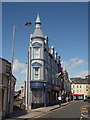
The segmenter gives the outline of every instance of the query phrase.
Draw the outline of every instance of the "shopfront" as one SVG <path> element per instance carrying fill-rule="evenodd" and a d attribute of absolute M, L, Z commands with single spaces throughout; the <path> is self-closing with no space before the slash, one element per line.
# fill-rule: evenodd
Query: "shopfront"
<path fill-rule="evenodd" d="M 46 83 L 37 81 L 38 82 L 31 82 L 31 86 L 30 84 L 32 96 L 31 107 L 32 109 L 42 107 L 46 105 Z"/>
<path fill-rule="evenodd" d="M 51 84 L 50 86 L 48 83 L 42 82 L 36 81 L 38 82 L 31 82 L 31 87 L 30 85 L 31 89 L 32 96 L 31 107 L 32 109 L 36 108 L 49 106 L 52 105 L 58 104 L 59 89 L 59 87 L 56 87 Z"/>
<path fill-rule="evenodd" d="M 80 100 L 84 99 L 84 94 L 72 94 L 74 100 Z"/>

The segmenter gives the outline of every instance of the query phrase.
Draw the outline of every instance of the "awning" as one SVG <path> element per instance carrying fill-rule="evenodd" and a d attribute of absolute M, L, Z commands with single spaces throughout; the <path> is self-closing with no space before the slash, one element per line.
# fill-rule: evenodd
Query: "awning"
<path fill-rule="evenodd" d="M 84 94 L 72 94 L 72 96 L 84 96 Z"/>

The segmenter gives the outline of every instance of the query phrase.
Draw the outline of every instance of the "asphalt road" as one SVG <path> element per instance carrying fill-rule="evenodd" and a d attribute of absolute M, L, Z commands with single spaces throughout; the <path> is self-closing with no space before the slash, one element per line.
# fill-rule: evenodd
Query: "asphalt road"
<path fill-rule="evenodd" d="M 80 120 L 80 115 L 81 117 L 80 111 L 80 107 L 85 105 L 88 104 L 87 102 L 79 101 L 75 102 L 73 102 L 65 106 L 63 106 L 60 108 L 54 110 L 50 112 L 40 116 L 38 116 L 38 120 L 42 120 L 42 119 L 39 119 L 42 118 L 44 119 L 43 120 L 45 119 L 46 120 L 54 119 L 53 120 L 57 119 L 60 120 L 58 119 L 62 120 L 65 119 L 66 120 L 67 117 L 68 119 L 69 120 Z"/>

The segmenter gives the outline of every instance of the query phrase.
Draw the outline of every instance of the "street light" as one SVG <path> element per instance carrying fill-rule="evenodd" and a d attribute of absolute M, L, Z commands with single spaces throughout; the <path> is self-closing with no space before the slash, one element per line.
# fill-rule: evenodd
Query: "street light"
<path fill-rule="evenodd" d="M 22 25 L 14 25 L 13 29 L 13 33 L 12 44 L 12 49 L 11 62 L 11 79 L 12 81 L 12 75 L 13 71 L 12 73 L 13 68 L 14 56 L 14 49 L 15 37 L 16 29 L 17 27 L 26 26 L 31 26 L 32 24 L 33 23 L 30 22 L 26 23 Z M 11 81 L 10 83 L 10 90 L 9 95 L 11 92 Z M 9 96 L 9 98 L 9 105 L 10 103 L 11 101 Z M 10 111 L 10 106 L 9 109 Z"/>
<path fill-rule="evenodd" d="M 13 29 L 13 33 L 12 46 L 12 50 L 11 63 L 11 71 L 13 68 L 14 56 L 14 49 L 15 37 L 16 29 L 17 27 L 26 26 L 31 26 L 32 24 L 33 23 L 30 22 L 26 23 L 22 25 L 14 25 Z"/>

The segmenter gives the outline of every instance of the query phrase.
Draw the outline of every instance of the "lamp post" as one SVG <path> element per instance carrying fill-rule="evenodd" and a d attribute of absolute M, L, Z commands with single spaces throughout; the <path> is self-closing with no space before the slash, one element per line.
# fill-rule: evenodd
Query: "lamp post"
<path fill-rule="evenodd" d="M 33 23 L 29 22 L 22 25 L 14 25 L 13 29 L 13 33 L 12 44 L 12 49 L 11 62 L 11 79 L 12 81 L 13 68 L 14 56 L 14 47 L 15 39 L 16 29 L 17 27 L 26 26 L 31 26 L 32 24 Z M 11 83 L 10 81 L 10 85 L 9 98 L 9 105 L 11 102 L 10 98 L 11 90 Z M 9 106 L 9 110 L 10 112 L 10 108 Z"/>
<path fill-rule="evenodd" d="M 15 39 L 16 29 L 17 27 L 26 26 L 31 26 L 32 24 L 33 23 L 29 22 L 27 23 L 26 23 L 22 25 L 14 25 L 13 29 L 13 33 L 12 46 L 12 50 L 11 63 L 11 70 L 13 70 L 13 66 L 14 58 L 14 47 Z"/>

